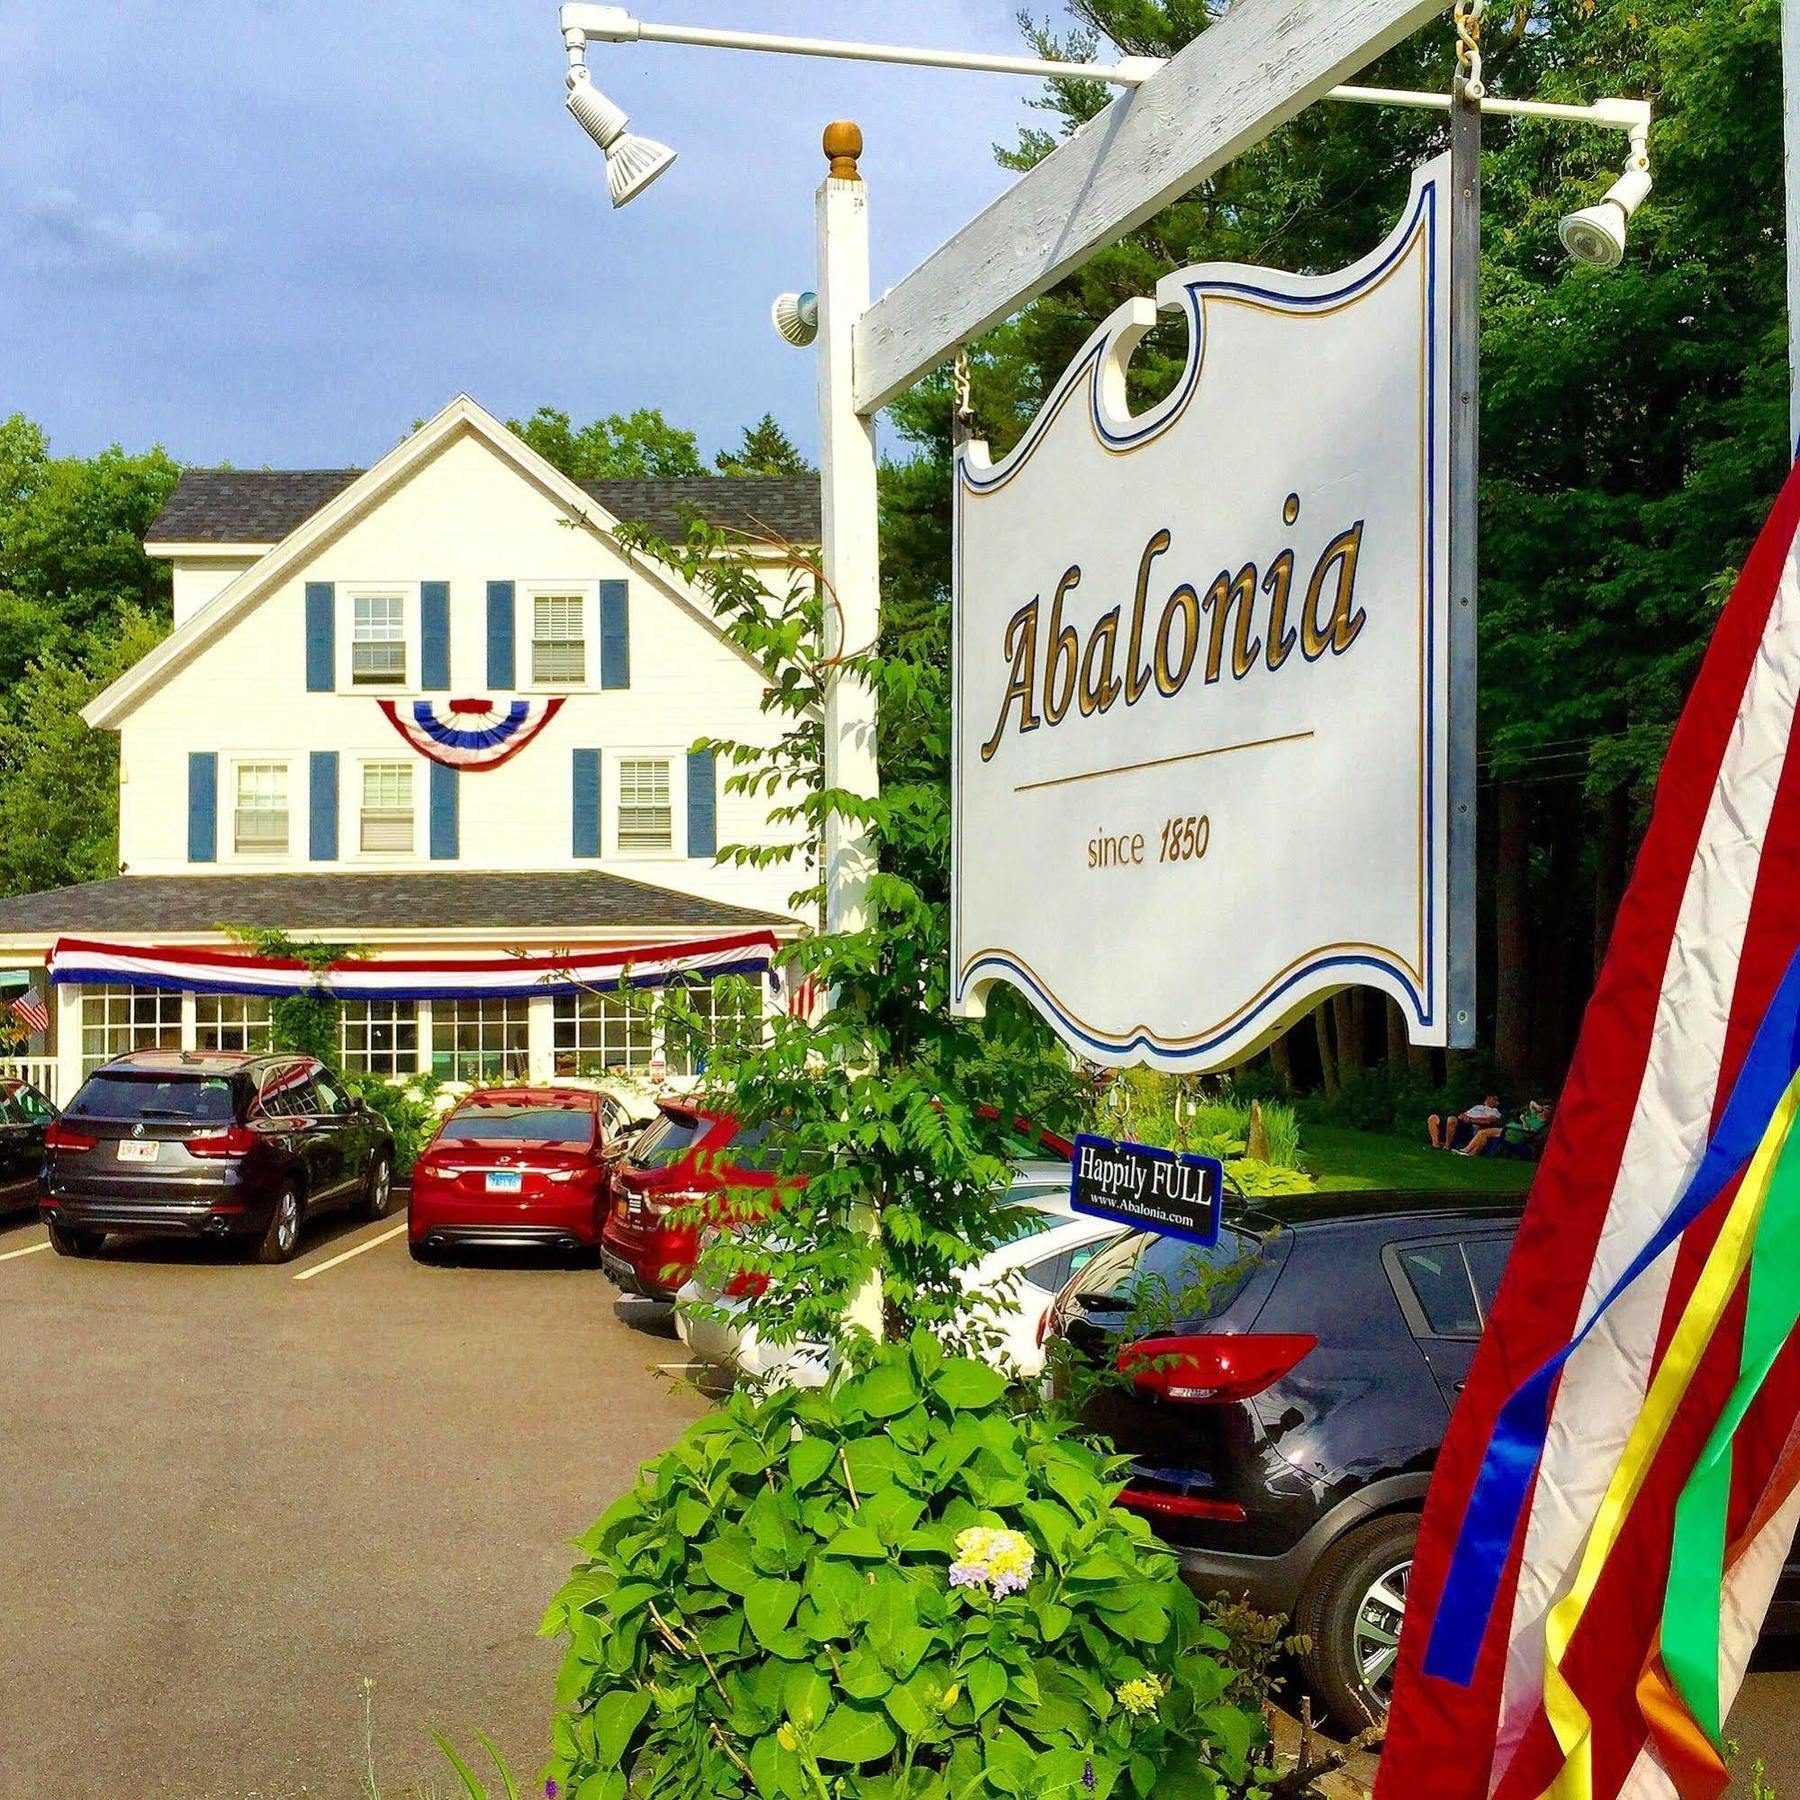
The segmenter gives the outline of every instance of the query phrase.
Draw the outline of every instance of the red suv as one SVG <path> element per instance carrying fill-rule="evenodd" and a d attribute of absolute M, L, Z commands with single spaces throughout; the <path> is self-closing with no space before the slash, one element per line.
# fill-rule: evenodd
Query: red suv
<path fill-rule="evenodd" d="M 444 1119 L 413 1169 L 408 1242 L 415 1260 L 426 1261 L 453 1243 L 591 1250 L 597 1245 L 610 1193 L 608 1157 L 627 1121 L 613 1097 L 577 1089 L 519 1087 L 478 1090 L 459 1103 Z"/>
<path fill-rule="evenodd" d="M 679 1102 L 663 1101 L 655 1118 L 613 1170 L 612 1207 L 601 1238 L 602 1267 L 624 1290 L 658 1300 L 671 1300 L 693 1273 L 702 1227 L 722 1222 L 716 1214 L 701 1220 L 695 1209 L 709 1197 L 735 1188 L 777 1188 L 783 1180 L 774 1170 L 757 1167 L 767 1156 L 768 1125 L 740 1129 L 736 1118 Z"/>

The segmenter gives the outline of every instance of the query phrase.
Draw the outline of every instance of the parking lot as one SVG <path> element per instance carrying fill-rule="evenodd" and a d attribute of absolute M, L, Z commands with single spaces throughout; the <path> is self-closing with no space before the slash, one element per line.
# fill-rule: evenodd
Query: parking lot
<path fill-rule="evenodd" d="M 572 1555 L 567 1544 L 703 1406 L 688 1388 L 650 1372 L 680 1346 L 623 1322 L 611 1285 L 595 1270 L 519 1253 L 426 1268 L 411 1263 L 400 1216 L 372 1224 L 324 1220 L 289 1266 L 251 1266 L 210 1247 L 117 1238 L 102 1262 L 58 1258 L 34 1218 L 0 1220 L 0 1335 L 9 1363 L 0 1451 L 5 1597 L 0 1606 L 0 1797 L 98 1794 L 214 1800 L 363 1795 L 366 1766 L 363 1680 L 370 1680 L 374 1763 L 384 1799 L 446 1789 L 433 1727 L 471 1744 L 475 1726 L 487 1730 L 528 1777 L 542 1751 L 558 1652 L 535 1628 Z"/>

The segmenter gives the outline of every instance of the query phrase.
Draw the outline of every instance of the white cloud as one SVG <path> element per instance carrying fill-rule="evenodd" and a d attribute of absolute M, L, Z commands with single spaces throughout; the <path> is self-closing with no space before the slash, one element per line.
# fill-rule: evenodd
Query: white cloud
<path fill-rule="evenodd" d="M 195 229 L 177 224 L 149 207 L 124 216 L 86 209 L 77 193 L 63 187 L 44 190 L 26 207 L 22 243 L 28 259 L 43 269 L 84 273 L 100 280 L 124 282 L 190 280 L 204 275 L 224 242 L 221 232 Z"/>

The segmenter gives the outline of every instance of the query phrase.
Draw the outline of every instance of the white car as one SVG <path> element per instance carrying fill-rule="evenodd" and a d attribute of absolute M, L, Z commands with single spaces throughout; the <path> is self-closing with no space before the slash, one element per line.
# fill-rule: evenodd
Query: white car
<path fill-rule="evenodd" d="M 1068 1278 L 1107 1245 L 1125 1233 L 1117 1224 L 1074 1214 L 1068 1199 L 1068 1164 L 1041 1162 L 1022 1166 L 1009 1189 L 1005 1203 L 1014 1232 L 1006 1242 L 963 1272 L 962 1283 L 970 1293 L 988 1296 L 984 1324 L 999 1340 L 988 1353 L 990 1360 L 1021 1382 L 1037 1378 L 1045 1360 L 1038 1333 L 1045 1313 Z M 796 1386 L 822 1386 L 830 1372 L 828 1351 L 817 1343 L 765 1344 L 753 1322 L 754 1298 L 720 1294 L 700 1271 L 676 1295 L 675 1320 L 680 1337 L 697 1359 L 760 1380 L 773 1380 Z"/>

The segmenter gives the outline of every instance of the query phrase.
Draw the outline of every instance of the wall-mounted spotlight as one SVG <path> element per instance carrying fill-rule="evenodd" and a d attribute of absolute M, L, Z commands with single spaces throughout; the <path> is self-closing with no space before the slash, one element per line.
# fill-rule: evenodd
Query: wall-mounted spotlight
<path fill-rule="evenodd" d="M 1632 154 L 1625 171 L 1598 205 L 1573 212 L 1560 221 L 1560 238 L 1571 259 L 1585 266 L 1604 269 L 1616 268 L 1623 260 L 1628 224 L 1653 188 L 1645 144 L 1634 132 Z"/>
<path fill-rule="evenodd" d="M 814 342 L 818 329 L 818 303 L 816 293 L 808 292 L 779 294 L 771 306 L 771 317 L 776 331 L 791 346 L 804 349 Z"/>
<path fill-rule="evenodd" d="M 585 66 L 574 62 L 567 75 L 568 89 L 566 104 L 572 114 L 605 153 L 608 185 L 612 204 L 616 209 L 637 196 L 673 164 L 678 153 L 663 144 L 629 132 L 627 115 L 595 87 Z"/>

